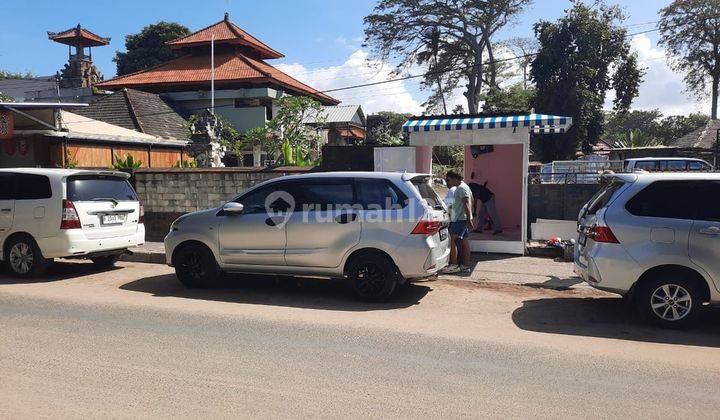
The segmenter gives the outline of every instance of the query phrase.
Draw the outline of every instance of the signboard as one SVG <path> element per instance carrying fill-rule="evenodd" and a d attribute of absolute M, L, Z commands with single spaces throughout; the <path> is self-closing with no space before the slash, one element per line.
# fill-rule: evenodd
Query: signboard
<path fill-rule="evenodd" d="M 5 140 L 13 138 L 14 123 L 14 119 L 13 115 L 9 112 L 5 111 L 0 111 L 0 140 Z"/>

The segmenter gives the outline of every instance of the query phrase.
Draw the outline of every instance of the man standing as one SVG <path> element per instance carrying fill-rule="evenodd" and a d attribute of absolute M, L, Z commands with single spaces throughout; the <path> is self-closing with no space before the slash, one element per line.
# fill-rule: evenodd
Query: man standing
<path fill-rule="evenodd" d="M 469 264 L 470 258 L 470 246 L 468 236 L 473 223 L 472 198 L 472 193 L 468 185 L 463 182 L 463 177 L 458 173 L 454 171 L 449 171 L 446 176 L 446 181 L 449 188 L 456 187 L 454 192 L 453 203 L 451 209 L 451 223 L 449 228 L 451 249 L 450 258 L 450 265 L 442 272 L 447 273 L 461 273 L 466 274 L 470 272 L 469 266 L 458 266 L 458 259 L 459 253 L 462 253 L 462 260 L 465 264 Z M 458 249 L 458 241 L 461 249 Z"/>
<path fill-rule="evenodd" d="M 493 224 L 493 235 L 497 235 L 503 232 L 500 220 L 496 210 L 495 199 L 495 194 L 486 186 L 487 182 L 482 185 L 472 182 L 468 185 L 475 199 L 476 206 L 479 210 L 479 212 L 475 229 L 476 232 L 483 232 L 486 214 L 489 214 Z M 481 204 L 477 204 L 478 200 Z"/>

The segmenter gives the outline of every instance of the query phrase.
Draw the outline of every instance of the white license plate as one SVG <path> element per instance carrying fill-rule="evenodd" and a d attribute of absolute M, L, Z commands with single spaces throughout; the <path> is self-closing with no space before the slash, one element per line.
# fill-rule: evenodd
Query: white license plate
<path fill-rule="evenodd" d="M 126 219 L 126 215 L 122 214 L 116 214 L 112 215 L 103 215 L 102 218 L 102 223 L 105 224 L 120 224 L 124 223 Z"/>

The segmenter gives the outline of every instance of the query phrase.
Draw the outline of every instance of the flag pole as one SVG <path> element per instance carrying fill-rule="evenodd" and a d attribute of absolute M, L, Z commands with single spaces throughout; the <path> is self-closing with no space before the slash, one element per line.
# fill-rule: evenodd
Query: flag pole
<path fill-rule="evenodd" d="M 214 45 L 215 35 L 213 34 L 211 38 L 211 113 L 215 116 L 215 93 L 214 82 L 215 77 L 214 54 Z"/>

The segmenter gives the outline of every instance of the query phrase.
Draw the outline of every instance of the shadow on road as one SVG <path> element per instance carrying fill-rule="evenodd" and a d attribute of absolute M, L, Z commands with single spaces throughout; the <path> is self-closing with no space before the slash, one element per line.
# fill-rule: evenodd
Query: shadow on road
<path fill-rule="evenodd" d="M 151 294 L 160 297 L 175 297 L 235 303 L 268 305 L 316 309 L 350 311 L 366 311 L 387 310 L 410 307 L 417 304 L 430 291 L 430 287 L 420 284 L 408 284 L 400 286 L 391 300 L 383 303 L 368 303 L 355 300 L 345 283 L 336 281 L 267 276 L 229 276 L 226 287 L 209 289 L 189 289 L 181 285 L 174 274 L 167 274 L 136 280 L 122 285 L 120 289 Z"/>
<path fill-rule="evenodd" d="M 513 322 L 521 329 L 538 332 L 592 337 L 607 338 L 647 342 L 712 347 L 720 347 L 720 321 L 717 310 L 709 310 L 696 328 L 686 331 L 661 329 L 646 324 L 636 316 L 632 308 L 628 307 L 621 298 L 550 298 L 524 301 L 522 307 L 516 309 L 512 315 Z"/>
<path fill-rule="evenodd" d="M 523 283 L 522 285 L 524 286 L 541 289 L 561 290 L 570 290 L 573 286 L 578 284 L 583 283 L 582 279 L 578 277 L 569 277 L 563 278 L 555 276 L 549 276 L 549 279 L 541 283 Z"/>
<path fill-rule="evenodd" d="M 122 269 L 122 267 L 98 267 L 89 261 L 65 260 L 54 261 L 47 269 L 47 272 L 42 277 L 34 278 L 19 278 L 10 275 L 7 267 L 0 268 L 0 284 L 17 284 L 48 283 L 72 279 L 74 278 Z"/>

